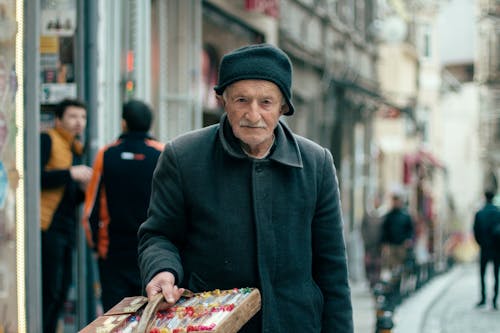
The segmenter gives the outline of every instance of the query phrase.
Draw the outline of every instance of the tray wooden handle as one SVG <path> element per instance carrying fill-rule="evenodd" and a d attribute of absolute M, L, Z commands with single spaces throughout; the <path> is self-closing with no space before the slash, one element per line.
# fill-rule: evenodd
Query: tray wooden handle
<path fill-rule="evenodd" d="M 152 296 L 152 300 L 148 302 L 141 316 L 139 323 L 134 332 L 135 333 L 147 333 L 148 326 L 151 324 L 160 304 L 164 299 L 162 292 Z"/>

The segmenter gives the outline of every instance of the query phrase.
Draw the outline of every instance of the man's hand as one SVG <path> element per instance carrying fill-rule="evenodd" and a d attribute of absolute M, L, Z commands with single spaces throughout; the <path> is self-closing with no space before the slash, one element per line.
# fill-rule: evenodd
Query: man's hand
<path fill-rule="evenodd" d="M 179 288 L 175 283 L 175 278 L 173 274 L 169 272 L 160 272 L 147 284 L 146 288 L 146 292 L 149 300 L 155 295 L 159 293 L 163 293 L 167 306 L 171 306 L 176 303 L 183 293 L 185 289 L 183 288 Z"/>
<path fill-rule="evenodd" d="M 75 165 L 70 168 L 70 174 L 72 178 L 73 179 L 78 182 L 85 185 L 88 183 L 92 175 L 92 168 L 89 167 L 85 165 Z"/>

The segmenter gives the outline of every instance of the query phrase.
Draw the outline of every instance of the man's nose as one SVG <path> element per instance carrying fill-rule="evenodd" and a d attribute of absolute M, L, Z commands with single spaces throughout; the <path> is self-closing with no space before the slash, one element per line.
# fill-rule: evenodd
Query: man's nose
<path fill-rule="evenodd" d="M 249 107 L 248 111 L 245 114 L 246 119 L 253 123 L 258 122 L 260 119 L 259 106 L 257 101 L 252 101 L 249 106 Z"/>
<path fill-rule="evenodd" d="M 77 122 L 77 126 L 80 128 L 84 128 L 86 124 L 86 120 L 84 119 L 79 119 Z"/>

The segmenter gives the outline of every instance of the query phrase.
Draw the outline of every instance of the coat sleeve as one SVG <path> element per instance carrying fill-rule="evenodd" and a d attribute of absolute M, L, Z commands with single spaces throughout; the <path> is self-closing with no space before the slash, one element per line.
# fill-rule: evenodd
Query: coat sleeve
<path fill-rule="evenodd" d="M 181 174 L 175 156 L 175 148 L 169 143 L 160 156 L 153 176 L 151 197 L 147 220 L 141 225 L 138 232 L 139 241 L 138 250 L 140 271 L 145 286 L 156 274 L 162 271 L 171 271 L 176 277 L 178 285 L 183 278 L 183 271 L 178 249 L 182 248 L 186 231 L 184 205 Z"/>
<path fill-rule="evenodd" d="M 343 234 L 343 223 L 338 182 L 332 156 L 329 151 L 325 149 L 322 171 L 320 171 L 318 201 L 312 227 L 313 237 L 313 264 L 314 278 L 322 292 L 324 300 L 324 310 L 322 318 L 322 332 L 353 333 L 352 308 L 348 275 L 346 249 Z"/>
<path fill-rule="evenodd" d="M 473 228 L 473 232 L 476 242 L 480 245 L 482 244 L 481 233 L 479 224 L 479 213 L 476 213 L 474 219 Z"/>
<path fill-rule="evenodd" d="M 101 195 L 101 180 L 104 166 L 103 163 L 105 149 L 101 149 L 97 154 L 93 166 L 93 171 L 91 179 L 88 184 L 86 190 L 84 205 L 82 222 L 85 232 L 88 245 L 95 250 L 98 242 L 98 234 L 99 224 L 101 217 L 99 213 L 101 210 L 100 201 L 99 199 Z"/>

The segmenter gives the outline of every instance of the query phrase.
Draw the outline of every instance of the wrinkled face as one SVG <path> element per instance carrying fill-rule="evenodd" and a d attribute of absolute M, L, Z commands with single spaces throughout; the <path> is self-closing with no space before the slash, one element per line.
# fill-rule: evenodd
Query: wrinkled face
<path fill-rule="evenodd" d="M 85 129 L 87 120 L 86 114 L 86 110 L 84 108 L 75 106 L 68 106 L 63 114 L 61 119 L 56 118 L 56 125 L 63 128 L 69 132 L 74 135 L 81 135 Z"/>
<path fill-rule="evenodd" d="M 260 147 L 267 148 L 273 141 L 273 132 L 277 125 L 280 116 L 288 111 L 288 107 L 278 86 L 270 81 L 260 80 L 242 80 L 229 85 L 224 92 L 223 97 L 218 96 L 227 114 L 228 119 L 233 131 L 234 135 L 245 144 L 254 150 Z"/>

